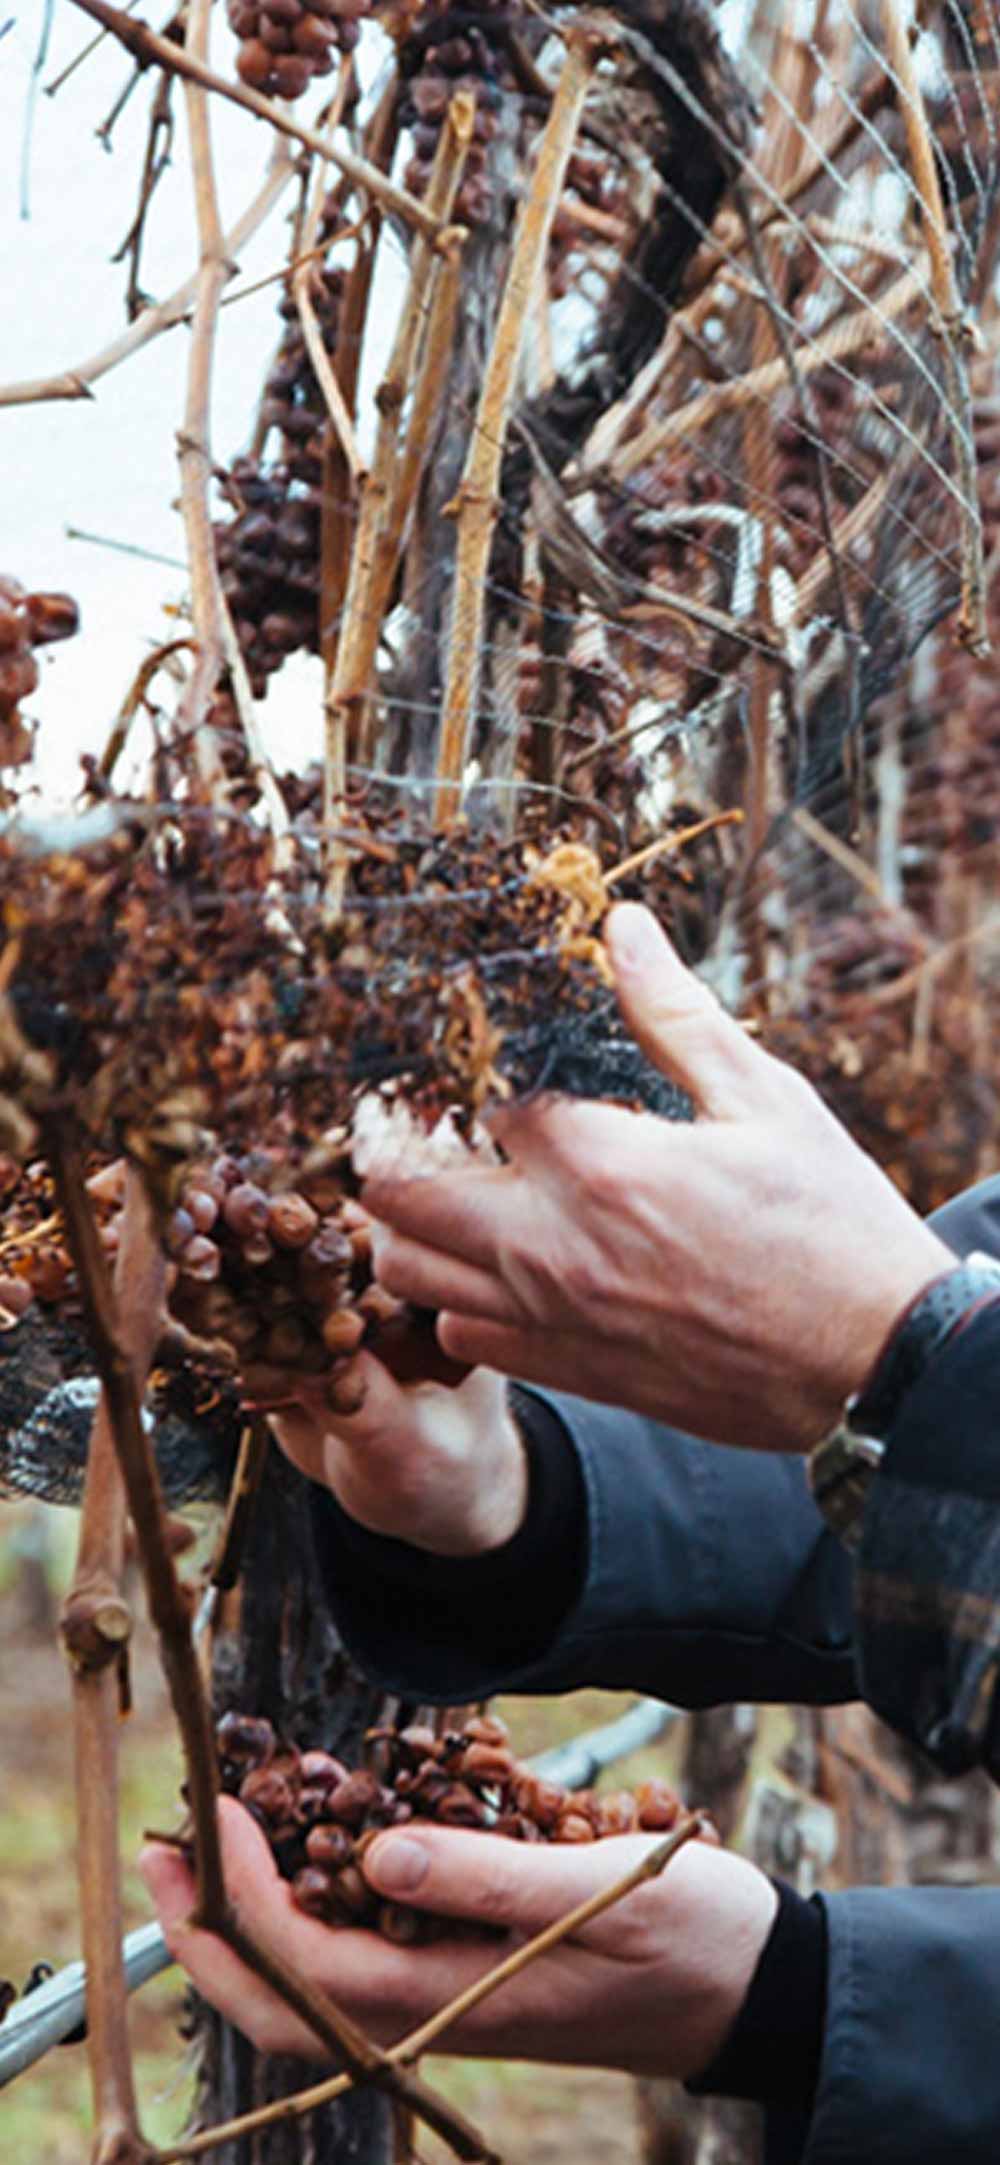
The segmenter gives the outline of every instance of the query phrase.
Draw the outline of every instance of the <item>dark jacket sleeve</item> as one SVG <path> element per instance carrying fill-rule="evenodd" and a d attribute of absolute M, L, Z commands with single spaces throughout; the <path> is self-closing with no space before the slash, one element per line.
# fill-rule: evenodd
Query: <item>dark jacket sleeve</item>
<path fill-rule="evenodd" d="M 925 2165 L 993 2165 L 1000 2151 L 1000 2056 L 996 2048 L 1000 1985 L 1000 1889 L 860 1888 L 822 1897 L 829 1934 L 827 2013 L 819 2079 L 801 2165 Z"/>
<path fill-rule="evenodd" d="M 578 1595 L 544 1643 L 508 1658 L 486 1649 L 479 1608 L 491 1598 L 488 1585 L 471 1582 L 464 1607 L 428 1603 L 396 1574 L 379 1576 L 376 1542 L 360 1551 L 330 1498 L 318 1497 L 315 1520 L 331 1603 L 345 1642 L 369 1673 L 403 1696 L 456 1702 L 508 1691 L 552 1694 L 588 1685 L 644 1691 L 689 1707 L 741 1699 L 830 1703 L 858 1695 L 851 1648 L 850 1567 L 845 1553 L 823 1526 L 809 1495 L 801 1462 L 705 1444 L 648 1420 L 554 1393 L 543 1402 L 558 1413 L 578 1458 L 585 1512 L 585 1567 Z M 517 1600 L 516 1586 L 501 1598 Z"/>
<path fill-rule="evenodd" d="M 976 1313 L 936 1354 L 903 1399 L 867 1503 L 855 1591 L 855 1612 L 861 1686 L 864 1697 L 886 1721 L 924 1748 L 947 1771 L 955 1774 L 981 1763 L 1000 1781 L 1000 1304 Z M 957 1252 L 1000 1253 L 1000 1179 L 993 1177 L 939 1213 L 934 1223 Z"/>

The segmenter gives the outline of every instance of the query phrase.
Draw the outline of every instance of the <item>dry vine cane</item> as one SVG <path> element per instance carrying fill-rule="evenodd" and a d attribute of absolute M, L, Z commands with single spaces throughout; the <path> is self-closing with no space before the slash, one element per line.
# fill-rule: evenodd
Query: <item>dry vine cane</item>
<path fill-rule="evenodd" d="M 225 1889 L 216 1813 L 217 1781 L 214 1742 L 203 1684 L 191 1637 L 190 1611 L 174 1567 L 164 1509 L 151 1448 L 143 1428 L 134 1371 L 119 1330 L 97 1233 L 76 1154 L 56 1114 L 42 1118 L 43 1139 L 76 1271 L 109 1426 L 118 1458 L 168 1685 L 183 1740 L 194 1835 L 198 1891 L 193 1921 L 216 1934 L 284 1999 L 347 2069 L 346 2082 L 367 2081 L 382 2087 L 444 2137 L 459 2157 L 478 2160 L 490 2155 L 479 2133 L 416 2077 L 399 2071 L 332 2003 L 262 1950 L 229 1902 Z M 125 2084 L 120 2059 L 122 2033 L 112 2016 L 100 2023 L 94 2047 L 94 2088 L 99 2107 L 108 2109 L 109 2124 L 99 2123 L 93 2165 L 139 2165 L 150 2152 L 137 2130 L 130 2076 Z M 113 1978 L 113 1967 L 102 1957 L 106 1974 Z M 151 1253 L 154 1237 L 150 1226 L 146 1235 Z M 142 1247 L 137 1239 L 133 1269 Z M 115 1986 L 106 1987 L 106 2005 Z"/>

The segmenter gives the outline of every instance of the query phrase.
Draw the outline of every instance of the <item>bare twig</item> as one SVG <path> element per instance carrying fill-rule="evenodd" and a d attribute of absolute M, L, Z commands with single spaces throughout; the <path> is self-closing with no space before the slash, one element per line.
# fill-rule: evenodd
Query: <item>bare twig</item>
<path fill-rule="evenodd" d="M 457 816 L 470 722 L 479 680 L 487 566 L 498 510 L 497 487 L 521 352 L 566 170 L 592 74 L 607 45 L 607 34 L 585 20 L 571 26 L 566 39 L 566 57 L 539 146 L 530 188 L 519 215 L 507 277 L 465 467 L 455 502 L 458 530 L 451 631 L 437 761 L 436 821 L 447 827 Z"/>
<path fill-rule="evenodd" d="M 762 368 L 774 350 L 781 353 L 815 460 L 821 523 L 843 625 L 850 624 L 848 595 L 832 535 L 834 508 L 828 468 L 828 454 L 808 378 L 801 372 L 786 312 L 787 264 L 781 244 L 758 233 L 749 193 L 738 179 L 733 191 L 751 262 L 767 311 L 756 316 L 753 334 L 753 363 Z M 788 187 L 797 148 L 797 118 L 811 111 L 815 90 L 817 60 L 811 43 L 790 33 L 779 37 L 764 120 L 769 176 L 779 194 Z M 747 795 L 747 864 L 757 861 L 781 793 L 775 726 L 774 678 L 757 656 L 751 668 L 749 711 L 749 769 Z M 760 543 L 756 575 L 756 613 L 761 622 L 773 630 L 776 508 L 770 477 L 772 442 L 768 415 L 753 401 L 743 412 L 742 425 L 748 501 L 756 516 Z M 754 973 L 761 985 L 766 983 L 766 948 L 759 881 L 752 896 L 749 935 Z"/>
<path fill-rule="evenodd" d="M 658 839 L 611 868 L 603 874 L 604 886 L 611 886 L 659 857 L 674 854 L 692 841 L 725 826 L 741 824 L 745 816 L 740 808 L 732 808 L 704 818 Z"/>
<path fill-rule="evenodd" d="M 335 166 L 374 199 L 433 240 L 437 229 L 422 203 L 391 182 L 377 167 L 345 150 L 328 144 L 320 134 L 294 121 L 279 104 L 238 83 L 231 82 L 214 72 L 195 54 L 172 44 L 104 0 L 73 0 L 75 4 L 111 31 L 144 66 L 153 62 L 238 105 Z"/>
<path fill-rule="evenodd" d="M 192 1812 L 198 1836 L 198 1914 L 221 1926 L 227 1913 L 215 1808 L 216 1788 L 214 1737 L 190 1640 L 189 1614 L 170 1551 L 167 1518 L 151 1448 L 143 1427 L 135 1373 L 121 1341 L 99 1240 L 77 1153 L 65 1118 L 54 1112 L 44 1123 L 43 1140 L 79 1284 L 80 1297 L 98 1375 L 102 1384 L 147 1587 L 151 1616 L 159 1637 L 163 1664 L 184 1742 Z"/>
<path fill-rule="evenodd" d="M 327 918 L 335 924 L 348 860 L 339 846 L 345 803 L 350 711 L 335 695 L 342 639 L 348 634 L 344 604 L 350 579 L 355 532 L 356 496 L 343 446 L 331 423 L 327 425 L 323 449 L 320 553 L 319 642 L 324 674 L 323 811 Z M 381 227 L 381 211 L 373 204 L 358 242 L 342 299 L 333 369 L 348 412 L 354 415 L 362 342 Z M 398 134 L 400 105 L 397 78 L 391 75 L 367 129 L 366 148 L 370 160 L 380 169 L 390 167 Z"/>
<path fill-rule="evenodd" d="M 413 2061 L 452 2024 L 516 1974 L 622 1899 L 642 1883 L 658 1875 L 688 1841 L 706 1830 L 709 1822 L 698 1812 L 689 1814 L 635 1866 L 613 1884 L 590 1897 L 516 1950 L 389 2050 L 386 2057 L 395 2067 Z M 235 2140 L 265 2126 L 298 2119 L 341 2094 L 350 2086 L 342 2075 L 232 2120 L 226 2125 L 159 2152 L 157 2165 L 169 2165 L 203 2155 L 224 2141 Z"/>
<path fill-rule="evenodd" d="M 488 2153 L 477 2131 L 415 2078 L 398 2072 L 360 2030 L 325 1997 L 270 1956 L 230 1907 L 224 1881 L 216 1807 L 217 1781 L 214 1732 L 190 1630 L 190 1614 L 170 1550 L 167 1518 L 151 1446 L 143 1428 L 135 1374 L 119 1334 L 110 1286 L 80 1164 L 65 1118 L 56 1110 L 43 1117 L 42 1137 L 78 1280 L 81 1302 L 124 1483 L 164 1670 L 184 1746 L 198 1885 L 193 1923 L 217 1934 L 298 2013 L 326 2046 L 346 2063 L 350 2080 L 370 2079 L 399 2097 L 449 2141 L 459 2157 L 482 2160 Z"/>
<path fill-rule="evenodd" d="M 361 479 L 364 468 L 352 421 L 323 342 L 322 333 L 308 290 L 309 265 L 293 276 L 292 287 L 310 360 L 325 402 L 330 422 L 341 444 L 345 461 L 352 479 L 356 483 Z"/>
<path fill-rule="evenodd" d="M 791 813 L 792 820 L 809 841 L 851 876 L 860 887 L 878 902 L 884 904 L 886 898 L 877 874 L 856 850 L 827 828 L 805 806 L 799 805 Z"/>
<path fill-rule="evenodd" d="M 919 996 L 925 985 L 933 984 L 939 975 L 946 972 L 952 962 L 964 957 L 969 949 L 978 946 L 984 939 L 1000 937 L 1000 915 L 993 909 L 972 930 L 956 936 L 940 946 L 934 948 L 903 974 L 885 984 L 866 989 L 866 1002 L 871 1008 L 890 1006 L 914 993 Z"/>
<path fill-rule="evenodd" d="M 849 552 L 867 531 L 877 517 L 888 492 L 892 469 L 884 468 L 853 507 L 840 515 L 833 526 L 833 546 L 841 563 L 846 560 Z M 829 554 L 825 548 L 815 556 L 799 580 L 796 589 L 796 615 L 799 622 L 806 622 L 829 575 Z"/>
<path fill-rule="evenodd" d="M 173 662 L 177 669 L 176 655 L 191 649 L 191 639 L 184 637 L 159 644 L 144 658 L 126 694 L 97 763 L 97 773 L 103 781 L 110 782 L 119 759 L 124 749 L 132 723 L 139 711 L 147 702 L 151 685 L 160 669 Z"/>
<path fill-rule="evenodd" d="M 397 2053 L 404 2064 L 416 2059 L 429 2045 L 476 2005 L 558 1944 L 572 1936 L 643 1883 L 659 1875 L 673 1857 L 689 1840 L 707 1831 L 709 1823 L 703 1814 L 695 1811 L 681 1820 L 675 1828 L 634 1866 L 609 1887 L 599 1891 L 529 1940 L 482 1978 L 472 1984 L 404 2040 Z"/>
<path fill-rule="evenodd" d="M 687 331 L 698 332 L 706 319 L 720 310 L 720 299 L 715 272 L 706 285 L 685 308 L 675 311 L 670 318 L 661 342 L 622 397 L 602 413 L 592 429 L 578 461 L 569 466 L 568 475 L 585 474 L 601 469 L 612 462 L 613 455 L 634 421 L 642 417 L 659 384 L 666 380 L 668 370 L 675 358 L 678 343 Z"/>
<path fill-rule="evenodd" d="M 345 463 L 353 482 L 357 483 L 363 473 L 363 465 L 348 407 L 325 346 L 310 291 L 310 281 L 314 265 L 324 254 L 315 247 L 326 196 L 324 169 L 321 165 L 306 214 L 294 263 L 290 268 L 290 282 L 310 360 L 325 401 L 331 425 L 340 443 Z M 353 59 L 346 55 L 341 64 L 338 82 L 326 126 L 327 137 L 331 136 L 341 121 L 348 88 L 353 75 Z"/>
<path fill-rule="evenodd" d="M 108 34 L 107 30 L 100 30 L 83 45 L 59 73 L 43 86 L 45 96 L 55 97 L 76 71 L 98 48 Z M 125 0 L 125 12 L 131 13 L 138 0 Z"/>
<path fill-rule="evenodd" d="M 222 1592 L 228 1592 L 236 1585 L 241 1569 L 245 1539 L 270 1446 L 267 1422 L 257 1415 L 249 1421 L 242 1434 L 237 1462 L 228 1498 L 224 1522 L 208 1573 L 209 1583 Z"/>
<path fill-rule="evenodd" d="M 185 86 L 200 256 L 197 296 L 191 337 L 185 410 L 178 442 L 181 483 L 180 502 L 188 549 L 192 620 L 198 656 L 177 713 L 177 731 L 191 730 L 202 788 L 212 797 L 224 794 L 225 779 L 217 737 L 207 724 L 206 711 L 222 667 L 224 652 L 223 608 L 208 499 L 212 462 L 209 440 L 212 373 L 219 303 L 229 274 L 215 186 L 207 96 L 204 89 L 187 80 Z M 187 50 L 200 60 L 207 52 L 211 0 L 191 0 L 187 29 Z"/>
<path fill-rule="evenodd" d="M 460 286 L 460 259 L 457 252 L 437 266 L 429 307 L 426 336 L 413 387 L 410 414 L 405 443 L 396 467 L 377 539 L 377 563 L 378 589 L 372 599 L 372 609 L 379 617 L 386 604 L 434 434 L 434 421 L 448 382 L 448 360 L 452 350 Z"/>
<path fill-rule="evenodd" d="M 92 396 L 91 386 L 151 340 L 188 319 L 198 284 L 197 272 L 160 303 L 143 311 L 119 336 L 87 360 L 58 374 L 0 386 L 0 407 L 53 400 L 87 399 Z M 276 141 L 263 183 L 248 206 L 226 235 L 222 247 L 229 277 L 233 274 L 233 259 L 266 218 L 292 178 L 293 162 L 282 139 Z"/>
<path fill-rule="evenodd" d="M 247 747 L 251 777 L 259 792 L 275 846 L 275 867 L 278 871 L 290 862 L 293 854 L 291 823 L 287 805 L 266 749 L 247 669 L 236 633 L 227 597 L 219 584 L 218 599 L 222 646 L 234 700 Z"/>
<path fill-rule="evenodd" d="M 158 186 L 170 164 L 173 144 L 173 106 L 174 77 L 162 72 L 152 101 L 136 211 L 124 239 L 111 260 L 116 263 L 129 259 L 129 275 L 126 293 L 126 312 L 131 322 L 149 302 L 139 283 L 140 263 L 148 215 Z"/>
<path fill-rule="evenodd" d="M 787 364 L 782 356 L 740 375 L 712 384 L 664 418 L 655 420 L 617 451 L 612 465 L 616 478 L 621 480 L 671 443 L 687 438 L 694 440 L 709 421 L 724 412 L 742 407 L 748 400 L 767 400 L 783 384 Z M 796 356 L 801 375 L 811 374 L 833 362 L 842 360 L 872 340 L 874 318 L 867 308 L 849 313 L 817 336 Z M 925 290 L 921 264 L 907 270 L 891 287 L 880 304 L 879 319 L 891 321 Z"/>

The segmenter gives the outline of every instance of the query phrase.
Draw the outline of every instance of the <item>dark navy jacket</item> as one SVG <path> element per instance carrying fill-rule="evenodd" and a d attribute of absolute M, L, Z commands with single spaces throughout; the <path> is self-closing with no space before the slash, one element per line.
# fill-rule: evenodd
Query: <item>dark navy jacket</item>
<path fill-rule="evenodd" d="M 550 1397 L 578 1456 L 586 1507 L 586 1566 L 577 1596 L 545 1641 L 506 1663 L 483 1654 L 473 1601 L 446 1629 L 392 1567 L 379 1584 L 375 1538 L 361 1551 L 330 1498 L 318 1499 L 317 1521 L 333 1606 L 346 1641 L 368 1672 L 405 1697 L 460 1703 L 498 1692 L 549 1693 L 596 1685 L 644 1691 L 690 1707 L 737 1700 L 833 1703 L 866 1694 L 880 1713 L 925 1744 L 931 1731 L 951 1737 L 943 1757 L 953 1769 L 982 1757 L 995 1774 L 1000 1617 L 1000 1310 L 992 1310 L 941 1353 L 908 1395 L 890 1440 L 886 1471 L 896 1574 L 906 1565 L 907 1515 L 913 1505 L 912 1577 L 919 1594 L 914 1632 L 904 1615 L 896 1660 L 866 1647 L 850 1560 L 815 1512 L 801 1461 L 704 1444 L 648 1420 L 559 1395 Z M 829 1937 L 827 2029 L 814 2111 L 803 2135 L 802 2165 L 996 2165 L 1000 2158 L 1000 1888 L 856 1889 L 824 1897 Z M 937 1227 L 955 1249 L 1000 1251 L 1000 1178 L 982 1184 L 938 1215 Z M 860 1570 L 877 1572 L 879 1508 L 870 1509 Z M 968 1702 L 963 1719 L 947 1728 L 948 1694 Z"/>

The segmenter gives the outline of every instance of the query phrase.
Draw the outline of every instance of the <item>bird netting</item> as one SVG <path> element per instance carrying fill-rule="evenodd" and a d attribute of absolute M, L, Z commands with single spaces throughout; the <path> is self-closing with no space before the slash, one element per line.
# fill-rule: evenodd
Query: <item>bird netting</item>
<path fill-rule="evenodd" d="M 30 1160 L 56 1103 L 94 1165 L 123 1151 L 142 1168 L 164 1223 L 196 1170 L 220 1150 L 266 1198 L 313 1177 L 311 1154 L 373 1085 L 401 1088 L 430 1121 L 454 1103 L 467 1123 L 493 1088 L 562 1087 L 682 1110 L 617 1026 L 595 936 L 609 898 L 641 894 L 661 910 L 684 951 L 820 1079 L 921 1202 L 983 1165 L 996 1110 L 986 1048 L 995 997 L 987 857 L 995 831 L 997 726 L 985 654 L 996 607 L 996 301 L 999 13 L 985 0 L 722 6 L 687 0 L 590 12 L 525 5 L 229 8 L 238 81 L 208 68 L 206 9 L 179 43 L 84 0 L 156 80 L 131 258 L 132 331 L 74 371 L 0 392 L 7 406 L 89 385 L 174 316 L 142 303 L 137 269 L 168 103 L 186 84 L 201 248 L 180 459 L 192 632 L 153 652 L 103 753 L 85 759 L 78 818 L 55 825 L 32 807 L 32 647 L 70 628 L 59 597 L 4 595 L 0 691 L 8 777 L 0 878 L 7 923 L 4 1136 L 13 1161 Z M 301 140 L 289 252 L 278 290 L 279 333 L 246 447 L 223 464 L 209 443 L 207 383 L 227 261 L 210 156 L 212 99 L 234 95 Z M 283 1344 L 300 1352 L 365 1290 L 341 1261 L 301 1302 L 262 1219 L 221 1267 L 194 1219 L 171 1234 L 180 1282 L 223 1283 L 208 1343 L 242 1330 L 238 1360 L 266 1358 L 260 1303 L 251 1329 L 239 1273 L 259 1268 L 291 1313 Z M 44 1231 L 52 1199 L 36 1169 L 25 1185 L 11 1174 L 3 1268 L 56 1318 L 71 1274 Z M 322 657 L 312 759 L 284 774 L 267 758 L 261 724 L 270 682 L 300 650 Z M 124 737 L 143 714 L 155 723 L 149 758 L 116 790 Z M 313 128 L 267 100 L 302 97 L 330 75 Z M 172 668 L 181 678 L 173 715 L 151 687 Z"/>

